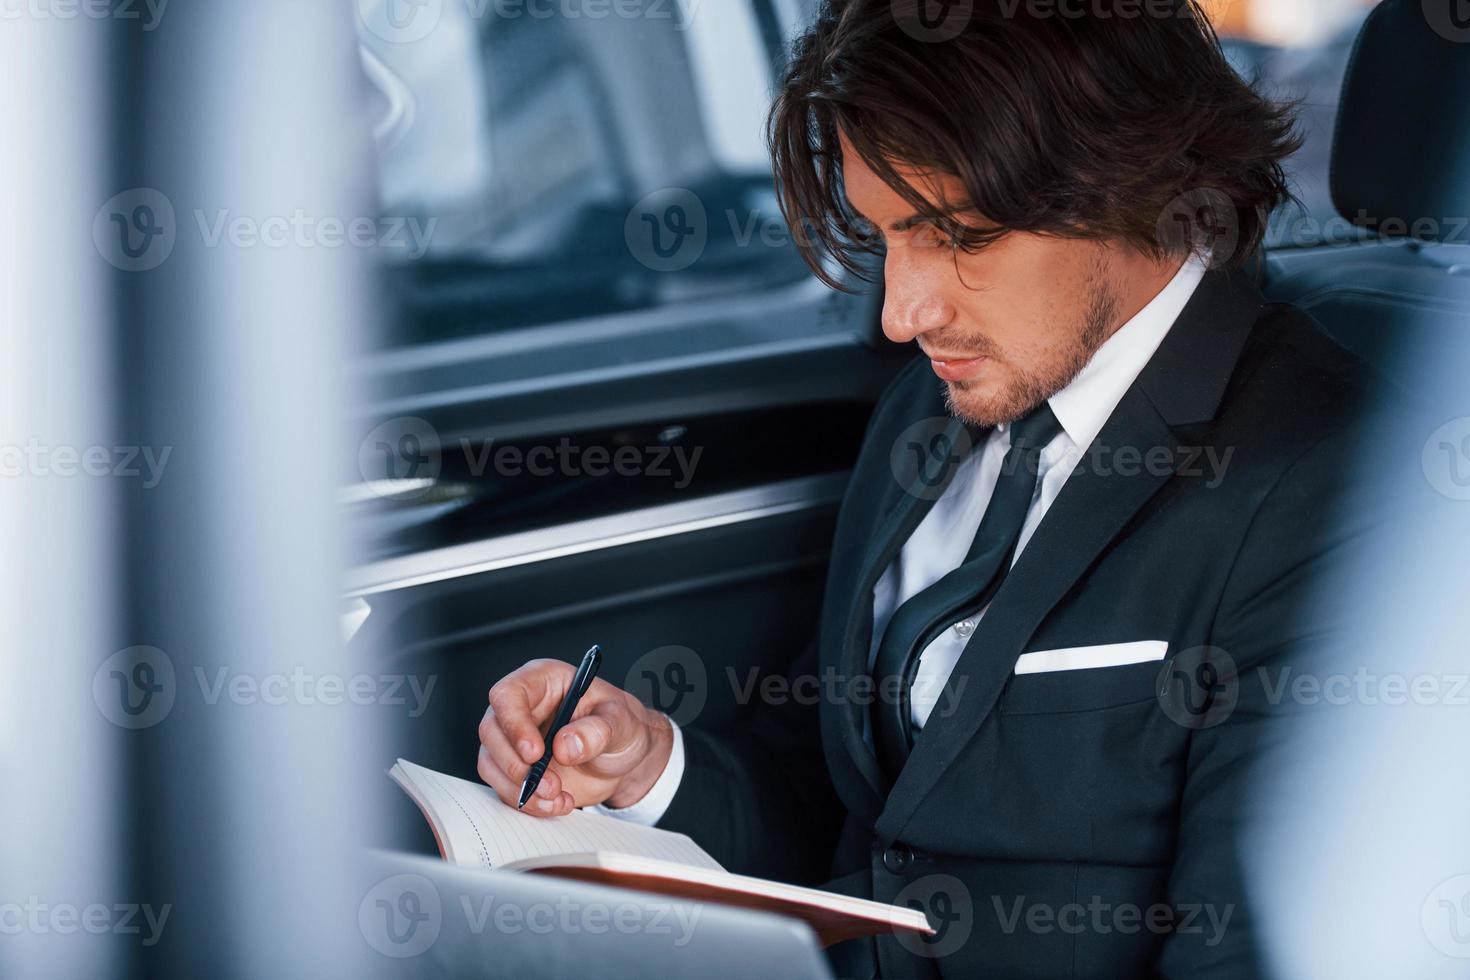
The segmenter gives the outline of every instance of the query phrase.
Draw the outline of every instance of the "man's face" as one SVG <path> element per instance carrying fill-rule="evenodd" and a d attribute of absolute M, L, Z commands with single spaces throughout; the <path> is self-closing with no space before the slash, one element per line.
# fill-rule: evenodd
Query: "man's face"
<path fill-rule="evenodd" d="M 915 340 L 932 362 L 935 373 L 947 383 L 949 409 L 962 420 L 989 426 L 1018 419 L 1068 384 L 1123 321 L 1125 300 L 1116 290 L 1121 249 L 1108 243 L 1012 232 L 974 255 L 953 248 L 937 228 L 916 220 L 912 206 L 873 172 L 844 138 L 843 165 L 846 196 L 853 207 L 882 234 L 886 247 L 883 331 L 895 343 Z M 963 186 L 956 178 L 927 176 L 898 168 L 928 201 L 964 200 Z"/>

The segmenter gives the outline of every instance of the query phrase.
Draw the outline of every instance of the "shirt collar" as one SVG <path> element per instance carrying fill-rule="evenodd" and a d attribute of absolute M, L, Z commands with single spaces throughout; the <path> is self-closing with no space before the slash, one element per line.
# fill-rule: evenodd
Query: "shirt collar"
<path fill-rule="evenodd" d="M 1120 401 L 1159 347 L 1207 272 L 1206 260 L 1192 255 L 1156 296 L 1102 344 L 1084 369 L 1064 388 L 1047 401 L 1075 449 L 1082 450 L 1090 446 Z"/>

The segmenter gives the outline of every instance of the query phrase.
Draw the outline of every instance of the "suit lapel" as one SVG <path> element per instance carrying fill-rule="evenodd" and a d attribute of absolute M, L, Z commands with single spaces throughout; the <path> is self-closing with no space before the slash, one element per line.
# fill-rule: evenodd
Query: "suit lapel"
<path fill-rule="evenodd" d="M 849 681 L 868 674 L 867 655 L 871 645 L 873 628 L 873 591 L 877 581 L 953 479 L 973 440 L 964 424 L 948 415 L 944 404 L 944 384 L 926 369 L 923 394 L 904 415 L 904 427 L 892 446 L 875 446 L 880 453 L 909 454 L 913 446 L 905 444 L 912 437 L 917 444 L 938 435 L 959 449 L 938 470 L 916 473 L 905 484 L 899 481 L 900 465 L 887 466 L 894 478 L 884 483 L 885 491 L 876 508 L 875 531 L 869 538 L 856 567 L 843 622 L 843 634 L 839 650 L 838 676 Z M 873 748 L 863 738 L 864 716 L 868 708 L 861 697 L 843 697 L 828 716 L 836 721 L 826 737 L 834 734 L 880 802 L 887 788 Z"/>
<path fill-rule="evenodd" d="M 1143 468 L 1134 476 L 1104 475 L 1084 456 L 1008 575 L 955 666 L 946 690 L 955 690 L 961 678 L 965 681 L 951 711 L 945 712 L 943 699 L 918 737 L 912 754 L 897 780 L 877 827 L 880 837 L 895 838 L 924 795 L 947 768 L 994 707 L 1027 641 L 1045 616 L 1113 538 L 1172 475 L 1161 468 Z M 1098 445 L 1166 446 L 1176 459 L 1177 440 L 1140 392 L 1131 391 L 1099 435 Z"/>
<path fill-rule="evenodd" d="M 914 751 L 890 793 L 876 826 L 880 839 L 896 840 L 920 803 L 993 710 L 1023 648 L 1041 622 L 1127 524 L 1173 475 L 1172 469 L 1143 467 L 1120 474 L 1118 467 L 1097 466 L 1095 452 L 1136 446 L 1145 456 L 1152 447 L 1167 447 L 1171 460 L 1179 461 L 1177 428 L 1213 418 L 1242 347 L 1264 300 L 1242 273 L 1209 272 L 1165 340 L 1119 404 L 1062 489 L 1002 586 L 953 670 L 949 691 L 965 681 L 950 712 L 937 709 L 916 741 Z"/>

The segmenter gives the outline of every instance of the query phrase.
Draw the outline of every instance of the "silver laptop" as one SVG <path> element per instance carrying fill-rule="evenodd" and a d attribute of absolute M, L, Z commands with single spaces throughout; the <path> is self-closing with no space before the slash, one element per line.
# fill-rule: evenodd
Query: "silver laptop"
<path fill-rule="evenodd" d="M 358 911 L 359 932 L 394 977 L 584 977 L 599 980 L 708 980 L 712 977 L 738 975 L 761 980 L 831 978 L 831 971 L 812 931 L 803 922 L 768 914 L 537 875 L 464 869 L 433 858 L 376 850 L 368 854 L 366 884 Z"/>

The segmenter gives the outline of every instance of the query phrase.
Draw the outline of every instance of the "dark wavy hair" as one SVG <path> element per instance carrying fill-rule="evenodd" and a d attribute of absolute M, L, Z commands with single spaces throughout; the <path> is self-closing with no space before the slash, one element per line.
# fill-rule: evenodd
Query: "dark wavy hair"
<path fill-rule="evenodd" d="M 1013 230 L 1077 238 L 1120 239 L 1157 258 L 1181 257 L 1201 247 L 1199 221 L 1216 233 L 1228 225 L 1227 256 L 1216 255 L 1214 264 L 1241 264 L 1260 244 L 1270 212 L 1291 197 L 1280 161 L 1300 147 L 1291 105 L 1261 98 L 1231 67 L 1198 0 L 946 0 L 937 9 L 951 20 L 937 26 L 935 0 L 824 0 L 812 26 L 797 38 L 766 126 L 783 212 L 804 258 L 825 283 L 846 289 L 823 263 L 827 254 L 861 278 L 871 278 L 862 256 L 882 250 L 843 194 L 839 131 L 873 171 L 964 251 L 978 251 Z M 951 175 L 964 186 L 968 199 L 930 204 L 896 169 Z M 1213 206 L 1214 223 L 1198 216 Z"/>

